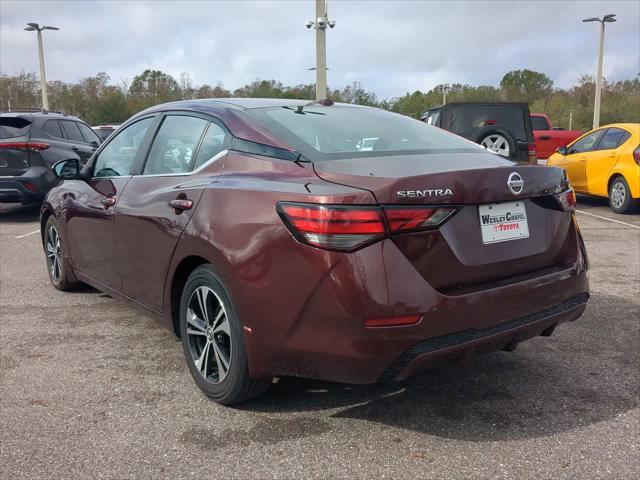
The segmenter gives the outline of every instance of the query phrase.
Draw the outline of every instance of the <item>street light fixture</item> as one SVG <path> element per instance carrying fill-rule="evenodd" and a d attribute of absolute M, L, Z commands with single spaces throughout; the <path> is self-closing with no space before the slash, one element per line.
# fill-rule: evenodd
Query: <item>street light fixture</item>
<path fill-rule="evenodd" d="M 47 110 L 49 109 L 46 85 L 46 81 L 44 57 L 42 38 L 42 30 L 59 30 L 59 28 L 45 25 L 41 26 L 36 23 L 27 23 L 27 27 L 23 29 L 27 31 L 37 31 L 40 69 L 40 83 L 42 98 L 42 109 Z"/>
<path fill-rule="evenodd" d="M 309 20 L 304 23 L 307 29 L 315 28 L 316 32 L 316 101 L 327 99 L 327 77 L 326 72 L 328 69 L 326 65 L 326 33 L 327 27 L 331 29 L 335 28 L 335 21 L 328 18 L 327 8 L 327 4 L 326 0 L 316 0 L 316 21 Z"/>
<path fill-rule="evenodd" d="M 593 17 L 581 20 L 585 23 L 590 22 L 597 22 L 601 24 L 599 49 L 596 78 L 596 85 L 593 122 L 593 129 L 598 128 L 600 120 L 600 108 L 601 98 L 602 76 L 603 59 L 604 49 L 604 43 L 605 23 L 612 23 L 617 21 L 615 18 L 616 14 L 607 14 L 601 19 L 597 17 Z"/>

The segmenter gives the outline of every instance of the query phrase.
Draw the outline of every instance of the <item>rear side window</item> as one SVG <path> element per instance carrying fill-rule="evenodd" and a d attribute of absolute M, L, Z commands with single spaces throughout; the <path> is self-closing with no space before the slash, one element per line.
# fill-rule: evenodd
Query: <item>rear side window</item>
<path fill-rule="evenodd" d="M 629 132 L 618 128 L 609 128 L 602 138 L 598 146 L 598 150 L 605 150 L 614 149 L 622 145 L 631 136 Z"/>
<path fill-rule="evenodd" d="M 19 117 L 0 117 L 0 139 L 14 138 L 27 135 L 30 129 L 31 123 L 30 121 Z"/>
<path fill-rule="evenodd" d="M 549 130 L 549 125 L 547 119 L 543 117 L 537 116 L 531 116 L 531 121 L 533 130 Z"/>
<path fill-rule="evenodd" d="M 214 123 L 210 123 L 197 154 L 192 170 L 196 169 L 203 165 L 224 150 L 226 141 L 226 133 L 221 127 Z"/>
<path fill-rule="evenodd" d="M 208 123 L 207 120 L 181 115 L 168 115 L 164 120 L 153 142 L 142 175 L 186 173 L 190 171 L 198 145 Z"/>
<path fill-rule="evenodd" d="M 94 142 L 98 144 L 102 143 L 100 139 L 92 129 L 86 125 L 78 122 L 77 124 L 81 131 L 85 139 L 86 143 L 90 143 Z"/>
<path fill-rule="evenodd" d="M 45 122 L 45 123 L 43 128 L 44 132 L 54 137 L 60 138 L 64 138 L 61 128 L 57 120 L 49 120 Z"/>
<path fill-rule="evenodd" d="M 65 133 L 68 139 L 75 142 L 86 143 L 86 142 L 76 122 L 68 120 L 64 120 L 60 122 Z"/>

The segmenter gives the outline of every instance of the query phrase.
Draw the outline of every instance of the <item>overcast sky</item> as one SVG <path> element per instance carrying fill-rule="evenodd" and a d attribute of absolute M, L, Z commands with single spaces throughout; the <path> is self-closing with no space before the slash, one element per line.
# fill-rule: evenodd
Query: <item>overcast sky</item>
<path fill-rule="evenodd" d="M 616 12 L 619 22 L 607 25 L 604 76 L 609 80 L 635 78 L 640 72 L 640 1 L 516 1 L 367 1 L 331 0 L 328 15 L 336 21 L 336 28 L 327 32 L 328 82 L 334 89 L 356 80 L 383 97 L 397 96 L 416 89 L 427 90 L 442 82 L 497 85 L 506 71 L 527 68 L 547 73 L 560 88 L 570 86 L 583 74 L 594 74 L 599 30 L 598 23 L 581 23 L 581 19 Z M 178 78 L 181 72 L 190 72 L 195 85 L 221 82 L 232 90 L 259 77 L 279 80 L 288 85 L 314 82 L 314 73 L 307 69 L 315 64 L 314 31 L 305 29 L 304 22 L 314 17 L 314 1 L 82 1 L 0 1 L 0 70 L 5 73 L 38 70 L 36 34 L 22 30 L 28 21 L 60 27 L 60 32 L 44 32 L 47 74 L 49 80 L 75 81 L 104 70 L 115 82 L 131 78 L 147 68 L 163 70 Z"/>

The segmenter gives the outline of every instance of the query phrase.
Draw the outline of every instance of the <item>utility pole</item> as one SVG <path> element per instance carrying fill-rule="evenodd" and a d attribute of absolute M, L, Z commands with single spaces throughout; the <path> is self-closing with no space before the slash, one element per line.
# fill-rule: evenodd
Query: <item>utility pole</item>
<path fill-rule="evenodd" d="M 599 49 L 597 65 L 597 69 L 595 83 L 595 99 L 594 106 L 593 129 L 599 128 L 600 118 L 601 95 L 602 81 L 602 73 L 604 49 L 604 45 L 605 23 L 611 23 L 616 22 L 615 14 L 607 14 L 601 19 L 597 17 L 590 18 L 581 20 L 584 22 L 600 22 L 600 34 Z"/>
<path fill-rule="evenodd" d="M 572 130 L 572 121 L 573 113 L 575 110 L 576 109 L 574 109 L 567 110 L 569 113 L 569 125 L 568 130 Z"/>
<path fill-rule="evenodd" d="M 37 31 L 40 71 L 40 84 L 42 99 L 42 110 L 49 110 L 45 69 L 44 54 L 42 38 L 42 30 L 59 30 L 59 28 L 45 25 L 41 26 L 36 23 L 28 23 L 26 28 L 23 30 L 30 31 Z"/>
<path fill-rule="evenodd" d="M 327 80 L 326 49 L 326 33 L 327 27 L 331 28 L 335 28 L 335 21 L 329 20 L 327 12 L 327 4 L 326 0 L 316 0 L 316 9 L 315 21 L 308 20 L 304 25 L 309 29 L 313 27 L 316 32 L 316 101 L 327 99 Z"/>

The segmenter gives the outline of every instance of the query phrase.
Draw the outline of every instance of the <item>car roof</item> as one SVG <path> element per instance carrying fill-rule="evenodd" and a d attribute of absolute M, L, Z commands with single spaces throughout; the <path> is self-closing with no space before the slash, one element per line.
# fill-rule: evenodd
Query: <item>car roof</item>
<path fill-rule="evenodd" d="M 62 119 L 68 119 L 73 120 L 82 121 L 80 118 L 62 113 L 58 112 L 29 112 L 13 111 L 11 112 L 1 112 L 0 115 L 2 117 L 10 117 L 33 118 Z"/>

